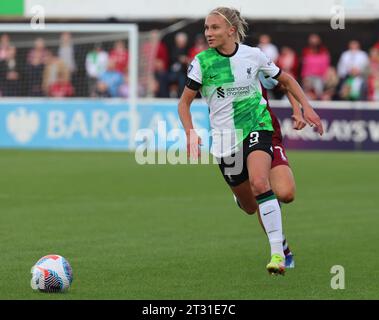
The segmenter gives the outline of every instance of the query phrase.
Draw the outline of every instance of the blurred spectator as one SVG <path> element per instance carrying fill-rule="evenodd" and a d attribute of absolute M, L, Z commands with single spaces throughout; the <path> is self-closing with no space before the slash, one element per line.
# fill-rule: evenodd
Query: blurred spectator
<path fill-rule="evenodd" d="M 123 81 L 120 86 L 118 92 L 119 90 L 119 96 L 123 98 L 127 98 L 130 97 L 131 91 L 131 89 L 129 83 L 129 75 L 128 73 L 124 73 L 123 77 Z M 145 92 L 145 88 L 140 84 L 139 84 L 137 89 L 138 91 L 138 96 L 143 96 Z"/>
<path fill-rule="evenodd" d="M 352 69 L 358 69 L 361 74 L 366 73 L 369 63 L 369 59 L 367 53 L 360 49 L 360 43 L 355 40 L 350 41 L 348 46 L 348 50 L 344 51 L 341 56 L 338 63 L 337 68 L 338 74 L 341 79 L 345 78 L 349 74 Z"/>
<path fill-rule="evenodd" d="M 296 79 L 298 76 L 298 69 L 299 63 L 298 58 L 294 50 L 287 46 L 283 46 L 280 51 L 280 54 L 278 58 L 277 63 L 278 67 L 282 70 L 288 73 L 294 77 Z"/>
<path fill-rule="evenodd" d="M 119 90 L 119 96 L 124 98 L 128 98 L 130 93 L 129 81 L 129 77 L 128 73 L 125 73 L 123 79 L 123 83 L 120 85 Z"/>
<path fill-rule="evenodd" d="M 162 61 L 164 70 L 167 71 L 168 71 L 170 60 L 167 47 L 163 41 L 159 41 L 157 50 L 156 59 Z"/>
<path fill-rule="evenodd" d="M 10 38 L 8 34 L 3 34 L 0 39 L 0 61 L 5 60 L 7 56 L 9 47 L 11 47 Z"/>
<path fill-rule="evenodd" d="M 169 67 L 169 56 L 168 49 L 165 43 L 161 40 L 159 31 L 157 30 L 152 30 L 150 34 L 150 42 L 149 40 L 150 46 L 145 47 L 145 50 L 150 50 L 154 53 L 153 58 L 152 65 L 156 64 L 155 63 L 155 59 L 158 59 L 162 61 L 164 70 L 168 71 Z"/>
<path fill-rule="evenodd" d="M 309 100 L 317 100 L 319 97 L 316 92 L 315 90 L 314 83 L 313 83 L 311 78 L 307 77 L 308 78 L 304 78 L 302 82 L 302 88 L 305 94 Z"/>
<path fill-rule="evenodd" d="M 116 68 L 116 64 L 114 60 L 109 60 L 107 69 L 100 77 L 98 82 L 99 82 L 103 83 L 99 86 L 102 88 L 104 87 L 103 84 L 105 84 L 106 89 L 109 94 L 111 97 L 115 97 L 119 96 L 119 88 L 123 82 L 123 74 L 119 72 Z M 97 85 L 98 89 L 99 85 Z"/>
<path fill-rule="evenodd" d="M 335 67 L 330 67 L 327 71 L 324 83 L 324 91 L 321 98 L 323 100 L 336 100 L 338 97 L 337 89 L 340 81 Z"/>
<path fill-rule="evenodd" d="M 313 99 L 320 99 L 322 95 L 324 86 L 324 81 L 328 70 L 330 66 L 330 57 L 328 49 L 322 44 L 321 39 L 318 34 L 311 34 L 308 39 L 308 46 L 303 49 L 302 56 L 302 68 L 301 72 L 302 82 L 305 89 L 306 94 Z"/>
<path fill-rule="evenodd" d="M 143 88 L 147 96 L 151 97 L 154 96 L 154 92 L 152 84 L 154 76 L 156 61 L 157 59 L 163 63 L 163 68 L 164 72 L 168 73 L 169 61 L 168 51 L 167 47 L 161 40 L 160 32 L 155 29 L 150 32 L 149 36 L 145 39 L 141 47 L 140 63 L 143 67 L 143 70 L 140 74 L 140 81 Z"/>
<path fill-rule="evenodd" d="M 88 84 L 89 96 L 93 96 L 96 89 L 98 80 L 101 74 L 102 74 L 106 71 L 108 63 L 108 52 L 104 51 L 101 44 L 97 43 L 91 51 L 86 55 L 86 59 L 85 63 L 86 67 L 86 71 L 88 76 Z"/>
<path fill-rule="evenodd" d="M 66 78 L 61 72 L 60 74 L 58 74 L 57 80 L 49 86 L 48 92 L 48 96 L 53 97 L 70 97 L 74 95 L 74 89 L 71 83 Z"/>
<path fill-rule="evenodd" d="M 27 59 L 27 63 L 31 63 L 34 57 L 34 55 L 38 55 L 42 57 L 42 62 L 45 64 L 49 51 L 45 46 L 45 42 L 43 38 L 37 38 L 34 43 L 34 47 L 28 52 Z"/>
<path fill-rule="evenodd" d="M 31 57 L 31 62 L 26 64 L 24 75 L 25 73 L 25 80 L 26 92 L 27 96 L 43 96 L 42 85 L 44 65 L 42 59 L 42 52 L 35 54 Z"/>
<path fill-rule="evenodd" d="M 163 42 L 159 42 L 156 56 L 156 60 L 158 60 L 162 61 L 164 70 L 167 71 L 169 70 L 169 55 L 167 47 Z"/>
<path fill-rule="evenodd" d="M 115 70 L 123 74 L 123 73 L 128 71 L 128 56 L 129 58 L 128 50 L 126 49 L 124 41 L 119 40 L 121 41 L 116 41 L 112 50 L 110 51 L 109 58 L 115 62 Z"/>
<path fill-rule="evenodd" d="M 109 94 L 108 88 L 106 84 L 106 83 L 99 81 L 96 84 L 95 89 L 93 93 L 93 97 L 106 98 L 107 98 L 111 97 L 110 92 Z"/>
<path fill-rule="evenodd" d="M 8 47 L 5 60 L 0 61 L 0 78 L 2 81 L 0 90 L 1 90 L 3 96 L 16 96 L 20 95 L 20 76 L 19 67 L 16 58 L 16 48 L 13 46 Z"/>
<path fill-rule="evenodd" d="M 185 85 L 187 74 L 187 68 L 189 61 L 187 54 L 188 37 L 186 33 L 180 32 L 175 35 L 175 42 L 174 47 L 171 51 L 170 74 L 169 73 L 170 91 L 170 97 L 179 97 L 183 90 Z"/>
<path fill-rule="evenodd" d="M 43 73 L 42 88 L 45 95 L 48 95 L 50 85 L 51 85 L 59 80 L 67 82 L 70 80 L 70 75 L 69 70 L 64 63 L 63 60 L 54 55 L 51 51 L 48 51 L 46 58 L 46 61 Z"/>
<path fill-rule="evenodd" d="M 71 34 L 69 32 L 65 32 L 61 34 L 60 41 L 60 45 L 58 51 L 58 56 L 65 64 L 68 68 L 71 74 L 76 71 L 76 66 L 74 48 L 72 42 Z"/>
<path fill-rule="evenodd" d="M 271 43 L 271 38 L 270 36 L 266 34 L 263 34 L 259 37 L 259 41 L 258 46 L 263 52 L 269 58 L 275 63 L 276 63 L 279 56 L 278 50 L 276 46 L 275 45 Z"/>
<path fill-rule="evenodd" d="M 343 82 L 341 87 L 340 94 L 341 99 L 346 100 L 354 101 L 361 100 L 367 100 L 367 85 L 366 81 L 359 68 L 353 68 Z"/>
<path fill-rule="evenodd" d="M 151 83 L 152 88 L 151 89 L 154 94 L 155 97 L 161 98 L 165 98 L 169 97 L 169 75 L 166 71 L 164 67 L 164 63 L 162 60 L 158 59 L 155 62 L 155 67 L 154 76 L 150 83 Z"/>
<path fill-rule="evenodd" d="M 189 61 L 192 61 L 197 54 L 209 48 L 205 40 L 205 38 L 203 34 L 197 34 L 195 38 L 194 45 L 189 49 L 189 53 L 188 55 Z"/>
<path fill-rule="evenodd" d="M 378 47 L 374 46 L 374 47 L 370 49 L 370 61 L 369 70 L 370 70 L 368 78 L 368 99 L 372 101 L 379 101 L 379 44 Z"/>

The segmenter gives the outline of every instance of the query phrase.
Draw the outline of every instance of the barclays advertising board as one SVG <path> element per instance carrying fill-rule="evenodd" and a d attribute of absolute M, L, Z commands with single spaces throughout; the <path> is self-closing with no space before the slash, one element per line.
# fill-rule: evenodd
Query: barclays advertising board
<path fill-rule="evenodd" d="M 291 117 L 292 113 L 290 108 L 273 108 L 274 112 L 280 120 L 284 146 L 289 149 L 326 150 L 350 150 L 373 151 L 379 151 L 379 108 L 373 104 L 363 104 L 363 106 L 355 105 L 351 108 L 338 108 L 338 105 L 331 108 L 317 108 L 316 110 L 320 117 L 323 124 L 324 134 L 321 136 L 307 125 L 302 131 L 293 130 Z"/>
<path fill-rule="evenodd" d="M 170 140 L 169 134 L 174 130 L 182 128 L 177 112 L 177 103 L 172 102 L 166 103 L 147 103 L 139 105 L 134 112 L 125 101 L 108 99 L 100 100 L 58 100 L 40 99 L 36 100 L 18 99 L 8 99 L 0 103 L 0 147 L 7 148 L 19 147 L 24 148 L 84 149 L 92 149 L 131 150 L 142 141 L 138 141 L 138 133 L 143 133 L 147 130 L 154 135 L 154 141 L 149 141 L 149 144 L 153 145 L 158 149 L 163 149 L 175 142 L 174 138 Z M 209 128 L 208 109 L 203 105 L 194 105 L 192 109 L 194 113 L 194 124 L 196 128 Z"/>

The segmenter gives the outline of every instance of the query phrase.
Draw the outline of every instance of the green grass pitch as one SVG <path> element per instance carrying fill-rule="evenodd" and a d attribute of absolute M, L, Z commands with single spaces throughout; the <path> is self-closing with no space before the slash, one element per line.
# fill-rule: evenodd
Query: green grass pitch
<path fill-rule="evenodd" d="M 215 165 L 137 165 L 132 153 L 33 151 L 2 150 L 0 154 L 0 247 L 0 299 L 337 299 L 379 299 L 378 261 L 377 244 L 379 239 L 378 176 L 379 153 L 319 152 L 288 152 L 297 183 L 297 198 L 294 203 L 283 207 L 283 221 L 287 238 L 296 258 L 296 269 L 287 271 L 285 277 L 272 277 L 264 270 L 269 258 L 268 242 L 255 216 L 247 216 L 235 205 L 231 194 Z M 32 291 L 30 284 L 30 268 L 42 256 L 51 253 L 60 254 L 68 259 L 73 268 L 74 278 L 72 288 L 65 294 L 46 294 Z M 345 271 L 345 290 L 331 289 L 331 268 L 335 265 L 342 265 Z"/>

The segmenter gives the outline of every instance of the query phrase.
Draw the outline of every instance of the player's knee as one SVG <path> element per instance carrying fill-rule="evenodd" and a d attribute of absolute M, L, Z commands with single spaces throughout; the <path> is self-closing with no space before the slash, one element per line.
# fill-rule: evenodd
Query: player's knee
<path fill-rule="evenodd" d="M 287 191 L 282 191 L 277 194 L 277 198 L 278 198 L 280 202 L 286 203 L 290 203 L 294 201 L 295 197 L 295 193 L 294 190 L 285 190 Z"/>
<path fill-rule="evenodd" d="M 238 201 L 237 202 L 238 206 L 246 213 L 249 215 L 253 215 L 257 210 L 257 206 L 254 203 L 242 204 Z"/>
<path fill-rule="evenodd" d="M 251 215 L 255 214 L 256 210 L 257 212 L 257 207 L 255 206 L 248 206 L 245 208 L 243 208 L 243 211 L 249 215 Z"/>
<path fill-rule="evenodd" d="M 258 177 L 251 181 L 251 187 L 254 194 L 256 196 L 266 192 L 271 189 L 270 188 L 270 187 L 268 179 L 264 177 Z"/>

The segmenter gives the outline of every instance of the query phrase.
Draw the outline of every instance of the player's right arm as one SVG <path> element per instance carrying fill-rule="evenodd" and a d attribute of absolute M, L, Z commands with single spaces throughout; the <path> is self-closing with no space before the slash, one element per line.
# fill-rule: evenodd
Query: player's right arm
<path fill-rule="evenodd" d="M 190 89 L 187 87 L 185 87 L 181 96 L 180 101 L 179 99 L 178 110 L 179 116 L 186 134 L 187 136 L 191 133 L 189 132 L 194 129 L 192 121 L 192 117 L 190 111 L 190 109 L 191 105 L 197 94 L 197 91 Z"/>
<path fill-rule="evenodd" d="M 193 125 L 192 118 L 190 111 L 191 104 L 197 95 L 197 91 L 185 87 L 179 102 L 178 106 L 178 110 L 179 116 L 186 134 L 187 144 L 187 156 L 197 160 L 200 154 L 200 150 L 201 140 L 194 129 Z"/>
<path fill-rule="evenodd" d="M 202 81 L 202 75 L 200 66 L 199 62 L 196 57 L 189 66 L 188 70 L 187 79 L 187 83 L 184 89 L 179 102 L 178 109 L 179 116 L 186 134 L 187 142 L 187 156 L 197 160 L 200 154 L 200 150 L 201 140 L 194 129 L 190 108 L 192 103 L 201 87 Z"/>

